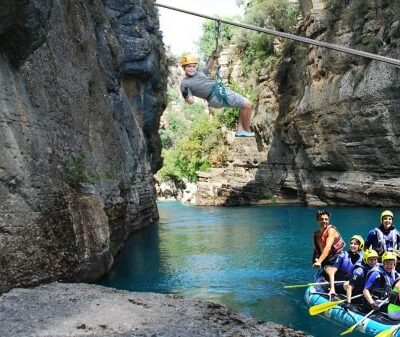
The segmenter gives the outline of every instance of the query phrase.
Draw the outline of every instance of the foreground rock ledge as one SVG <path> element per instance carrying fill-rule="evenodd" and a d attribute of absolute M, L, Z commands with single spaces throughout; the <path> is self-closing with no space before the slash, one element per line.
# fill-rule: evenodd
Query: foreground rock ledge
<path fill-rule="evenodd" d="M 291 336 L 302 337 L 307 334 L 272 323 L 260 323 L 231 311 L 224 306 L 215 303 L 185 299 L 180 296 L 122 291 L 96 285 L 82 284 L 66 284 L 54 283 L 31 289 L 14 289 L 0 297 L 0 336 L 19 337 L 48 336 L 54 337 L 75 336 L 89 336 L 122 337 L 134 336 L 149 337 L 216 337 L 281 336 L 287 337 Z"/>

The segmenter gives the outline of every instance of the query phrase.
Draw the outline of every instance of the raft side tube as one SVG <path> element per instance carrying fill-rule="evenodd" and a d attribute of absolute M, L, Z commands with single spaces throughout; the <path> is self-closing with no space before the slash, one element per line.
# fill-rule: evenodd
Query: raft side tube
<path fill-rule="evenodd" d="M 355 306 L 351 306 L 346 308 L 340 305 L 336 305 L 335 307 L 320 314 L 320 315 L 329 320 L 346 328 L 348 328 L 363 319 L 366 313 L 361 311 Z M 374 336 L 381 332 L 399 324 L 400 321 L 391 320 L 385 313 L 378 312 L 373 314 L 355 329 L 370 336 Z M 309 307 L 319 304 L 329 302 L 329 298 L 327 294 L 321 293 L 319 289 L 314 286 L 307 287 L 305 294 L 305 301 Z M 392 336 L 395 337 L 400 337 L 400 329 Z M 343 296 L 337 299 L 339 300 L 346 298 Z"/>

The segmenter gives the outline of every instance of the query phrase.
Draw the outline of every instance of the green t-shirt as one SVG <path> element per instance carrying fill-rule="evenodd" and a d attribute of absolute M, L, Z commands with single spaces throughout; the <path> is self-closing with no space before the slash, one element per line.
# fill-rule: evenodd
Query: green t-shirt
<path fill-rule="evenodd" d="M 400 306 L 397 300 L 397 304 L 390 303 L 388 306 L 388 313 L 399 312 L 400 310 Z M 392 290 L 395 295 L 398 296 L 398 290 L 399 289 L 395 288 Z"/>

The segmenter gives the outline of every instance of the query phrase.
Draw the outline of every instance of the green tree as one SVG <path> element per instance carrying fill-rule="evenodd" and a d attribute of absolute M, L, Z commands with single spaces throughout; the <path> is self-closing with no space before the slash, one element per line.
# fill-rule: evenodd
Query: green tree
<path fill-rule="evenodd" d="M 202 35 L 198 43 L 201 56 L 204 62 L 207 62 L 212 53 L 217 47 L 217 35 L 218 37 L 218 47 L 220 48 L 225 46 L 231 41 L 234 31 L 234 27 L 220 22 L 219 29 L 218 28 L 218 23 L 213 21 L 205 21 L 202 26 Z M 226 18 L 228 20 L 234 21 L 239 19 L 236 18 Z"/>
<path fill-rule="evenodd" d="M 224 158 L 221 147 L 224 147 L 224 136 L 221 130 L 221 126 L 217 119 L 212 118 L 204 112 L 196 115 L 189 128 L 187 135 L 177 139 L 174 147 L 163 150 L 164 164 L 160 171 L 158 172 L 158 176 L 163 180 L 168 178 L 176 181 L 180 181 L 185 178 L 192 182 L 197 180 L 196 171 L 206 171 L 211 165 L 211 161 L 214 165 L 218 160 L 215 158 Z"/>
<path fill-rule="evenodd" d="M 249 3 L 248 9 L 245 15 L 245 22 L 261 27 L 266 27 L 281 31 L 292 32 L 296 24 L 297 20 L 298 10 L 297 6 L 290 4 L 289 0 L 254 0 Z"/>
<path fill-rule="evenodd" d="M 265 28 L 288 32 L 293 32 L 297 22 L 298 8 L 290 4 L 288 0 L 254 0 L 249 3 L 247 11 L 244 18 L 245 23 L 260 27 Z M 274 37 L 264 33 L 256 32 L 244 29 L 239 29 L 232 39 L 243 56 L 242 61 L 242 65 L 245 72 L 256 70 L 264 64 L 270 62 L 271 58 L 275 59 L 274 41 Z"/>

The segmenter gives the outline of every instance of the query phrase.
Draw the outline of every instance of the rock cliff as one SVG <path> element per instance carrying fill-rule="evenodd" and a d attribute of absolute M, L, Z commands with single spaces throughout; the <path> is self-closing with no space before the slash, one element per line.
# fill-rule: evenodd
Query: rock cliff
<path fill-rule="evenodd" d="M 0 6 L 0 293 L 17 286 L 33 285 L 54 280 L 93 280 L 107 271 L 112 263 L 113 257 L 130 233 L 158 218 L 152 175 L 161 165 L 158 129 L 160 116 L 165 106 L 166 70 L 163 46 L 159 31 L 157 14 L 152 1 L 126 0 L 59 1 L 55 0 L 38 1 L 2 0 Z"/>
<path fill-rule="evenodd" d="M 212 192 L 195 198 L 203 204 L 215 204 L 215 195 L 226 194 L 217 204 L 231 203 L 232 196 L 244 203 L 266 201 L 285 201 L 305 203 L 311 205 L 344 204 L 393 207 L 400 205 L 400 168 L 399 144 L 400 72 L 395 66 L 299 43 L 294 43 L 290 52 L 284 54 L 276 68 L 260 70 L 257 81 L 260 94 L 253 120 L 257 143 L 252 148 L 262 160 L 255 165 L 237 164 L 213 181 L 229 180 L 229 184 L 218 183 Z M 399 59 L 398 43 L 400 36 L 398 16 L 394 15 L 398 3 L 381 1 L 334 1 L 328 0 L 308 1 L 304 0 L 299 3 L 302 13 L 298 34 L 323 41 L 380 54 Z M 227 178 L 240 166 L 244 167 L 253 172 L 247 184 Z M 242 140 L 236 140 L 243 150 L 248 145 Z M 200 182 L 208 182 L 206 177 Z"/>

